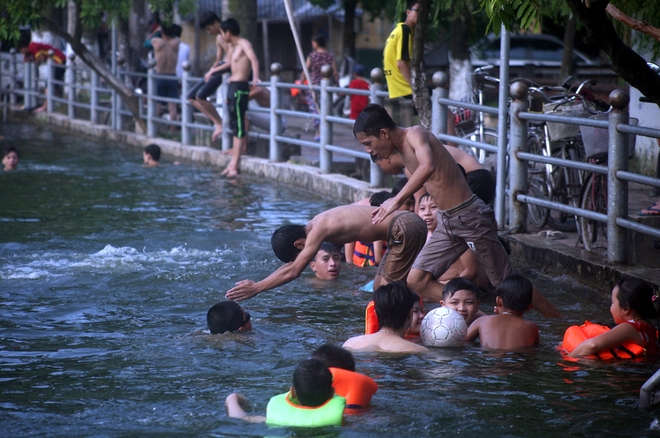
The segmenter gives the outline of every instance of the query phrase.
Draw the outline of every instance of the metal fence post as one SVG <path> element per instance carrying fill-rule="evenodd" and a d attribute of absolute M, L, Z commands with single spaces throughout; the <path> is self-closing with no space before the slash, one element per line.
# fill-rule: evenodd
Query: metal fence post
<path fill-rule="evenodd" d="M 443 98 L 447 98 L 448 94 L 448 90 L 446 87 L 448 84 L 448 75 L 442 71 L 438 71 L 433 74 L 432 80 L 434 87 L 432 94 L 432 121 L 431 130 L 434 135 L 443 134 L 447 134 L 447 106 L 439 103 L 438 99 Z"/>
<path fill-rule="evenodd" d="M 527 162 L 518 159 L 515 152 L 522 151 L 527 152 L 527 123 L 517 117 L 518 113 L 524 111 L 528 111 L 528 87 L 524 82 L 516 81 L 510 86 L 510 93 L 513 99 L 510 108 L 510 114 L 511 126 L 509 150 L 509 227 L 521 233 L 526 232 L 527 225 L 526 220 L 527 206 L 516 199 L 517 194 L 527 193 Z M 500 226 L 505 225 L 497 223 Z"/>
<path fill-rule="evenodd" d="M 111 71 L 113 75 L 117 75 L 118 68 L 117 64 L 118 48 L 118 33 L 116 24 L 116 20 L 112 22 L 111 33 Z M 119 128 L 117 123 L 118 119 L 117 115 L 119 111 L 118 106 L 118 97 L 116 91 L 111 87 L 111 126 L 113 130 L 118 130 Z"/>
<path fill-rule="evenodd" d="M 279 63 L 273 63 L 270 67 L 271 72 L 270 101 L 270 120 L 269 157 L 272 162 L 282 162 L 282 154 L 276 136 L 280 135 L 282 123 L 280 115 L 276 114 L 276 110 L 280 108 L 280 102 L 281 94 L 277 86 L 280 79 L 279 76 L 282 70 L 282 65 Z"/>
<path fill-rule="evenodd" d="M 11 60 L 10 75 L 11 73 L 10 84 L 10 103 L 12 106 L 16 105 L 17 100 L 16 97 L 16 93 L 17 83 L 16 79 L 17 71 L 16 48 L 10 49 Z"/>
<path fill-rule="evenodd" d="M 48 61 L 47 59 L 48 73 L 46 79 L 46 93 L 47 113 L 53 113 L 53 102 L 52 98 L 54 93 L 53 72 L 54 61 L 53 60 L 54 51 L 52 49 L 48 51 Z"/>
<path fill-rule="evenodd" d="M 189 92 L 189 83 L 188 79 L 192 65 L 187 61 L 185 61 L 182 66 L 183 70 L 181 82 L 182 86 L 181 101 L 181 141 L 182 145 L 186 145 L 191 144 L 190 135 L 190 130 L 189 126 L 192 114 L 190 103 L 188 101 L 187 96 Z"/>
<path fill-rule="evenodd" d="M 628 171 L 629 149 L 629 134 L 618 132 L 616 128 L 618 124 L 629 124 L 628 105 L 630 101 L 630 96 L 626 91 L 618 89 L 610 93 L 610 103 L 613 109 L 609 116 L 608 172 L 607 189 L 607 217 L 607 235 L 608 241 L 607 258 L 610 263 L 626 263 L 627 231 L 616 224 L 616 218 L 627 218 L 628 200 L 628 182 L 617 178 L 617 171 Z"/>
<path fill-rule="evenodd" d="M 379 68 L 373 68 L 370 73 L 370 77 L 372 81 L 372 85 L 370 87 L 371 94 L 370 99 L 370 103 L 373 104 L 383 105 L 383 98 L 378 96 L 377 93 L 382 90 L 382 85 L 384 77 L 383 69 Z"/>
<path fill-rule="evenodd" d="M 98 120 L 97 108 L 98 106 L 98 92 L 97 94 L 98 77 L 97 73 L 93 70 L 91 70 L 90 101 L 91 108 L 90 115 L 90 120 L 92 124 L 97 124 Z"/>
<path fill-rule="evenodd" d="M 331 65 L 325 65 L 320 69 L 323 76 L 321 81 L 320 108 L 319 114 L 321 118 L 320 123 L 320 145 L 319 166 L 321 173 L 331 173 L 332 169 L 332 153 L 326 149 L 326 145 L 332 144 L 332 123 L 327 120 L 327 116 L 331 115 L 332 101 L 332 94 L 326 90 L 333 72 Z"/>
<path fill-rule="evenodd" d="M 154 77 L 155 61 L 150 63 L 147 73 L 147 137 L 152 138 L 156 136 L 156 128 L 154 120 L 155 110 L 155 103 L 153 99 L 155 92 L 155 82 Z"/>
<path fill-rule="evenodd" d="M 68 116 L 71 121 L 75 118 L 75 109 L 76 83 L 76 75 L 75 58 L 75 54 L 71 54 L 68 58 L 68 68 L 70 71 L 69 79 L 70 78 L 68 98 Z"/>
<path fill-rule="evenodd" d="M 23 90 L 23 98 L 24 108 L 32 108 L 34 105 L 34 96 L 32 95 L 33 85 L 32 81 L 33 79 L 33 62 L 23 62 L 23 83 L 24 81 Z"/>
<path fill-rule="evenodd" d="M 231 150 L 233 145 L 232 133 L 230 132 L 229 121 L 229 109 L 226 103 L 227 101 L 228 80 L 231 74 L 227 72 L 228 73 L 223 73 L 223 80 L 221 86 L 216 94 L 217 98 L 217 103 L 222 105 L 221 115 L 223 127 L 222 138 L 222 150 L 225 151 Z"/>

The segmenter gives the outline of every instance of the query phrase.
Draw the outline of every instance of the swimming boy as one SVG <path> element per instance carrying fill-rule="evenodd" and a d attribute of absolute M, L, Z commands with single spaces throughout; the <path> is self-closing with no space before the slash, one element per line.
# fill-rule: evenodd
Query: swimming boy
<path fill-rule="evenodd" d="M 19 160 L 19 156 L 18 151 L 14 146 L 9 146 L 4 149 L 2 163 L 4 167 L 4 171 L 16 170 Z"/>
<path fill-rule="evenodd" d="M 370 400 L 377 390 L 378 386 L 374 380 L 363 374 L 355 372 L 355 361 L 351 352 L 341 347 L 330 344 L 324 344 L 312 352 L 310 358 L 320 360 L 328 367 L 333 376 L 333 387 L 336 394 L 346 399 L 346 407 L 345 413 L 354 413 L 358 410 L 366 408 L 370 404 Z"/>
<path fill-rule="evenodd" d="M 323 280 L 336 280 L 339 276 L 341 269 L 341 253 L 331 242 L 323 242 L 316 255 L 310 264 L 310 267 L 315 274 L 316 278 Z"/>
<path fill-rule="evenodd" d="M 412 322 L 412 310 L 415 302 L 419 298 L 404 283 L 394 282 L 377 288 L 374 293 L 374 304 L 380 327 L 378 332 L 371 334 L 357 336 L 349 339 L 344 343 L 343 347 L 350 350 L 363 351 L 372 351 L 394 353 L 419 353 L 428 352 L 427 348 L 404 339 L 405 334 Z"/>
<path fill-rule="evenodd" d="M 207 324 L 211 334 L 221 334 L 227 332 L 246 332 L 252 329 L 251 317 L 249 313 L 245 312 L 240 305 L 232 301 L 226 301 L 218 303 L 211 307 L 207 313 Z"/>
<path fill-rule="evenodd" d="M 482 347 L 492 349 L 510 350 L 539 345 L 539 332 L 536 323 L 523 320 L 523 314 L 532 308 L 532 302 L 533 288 L 531 282 L 526 278 L 517 274 L 513 274 L 504 279 L 496 291 L 497 295 L 496 300 L 495 315 L 488 315 L 480 317 L 469 326 L 466 341 L 474 341 L 478 336 Z"/>
<path fill-rule="evenodd" d="M 265 422 L 273 426 L 307 427 L 341 426 L 343 422 L 343 416 L 346 400 L 342 397 L 335 395 L 332 385 L 333 377 L 327 366 L 317 359 L 308 359 L 299 363 L 293 375 L 293 385 L 288 392 L 271 398 L 267 406 L 266 416 L 248 416 L 244 409 L 248 399 L 239 394 L 233 393 L 228 396 L 225 403 L 229 417 L 239 418 L 249 422 Z"/>
<path fill-rule="evenodd" d="M 408 182 L 396 196 L 385 201 L 373 214 L 373 222 L 377 224 L 398 209 L 404 200 L 424 187 L 436 203 L 438 226 L 416 260 L 407 280 L 410 287 L 424 297 L 437 302 L 442 298 L 443 285 L 437 281 L 461 255 L 469 248 L 485 270 L 492 285 L 497 287 L 512 270 L 507 252 L 499 240 L 494 227 L 495 220 L 493 211 L 471 191 L 461 169 L 448 151 L 432 133 L 420 126 L 405 128 L 398 127 L 383 107 L 373 104 L 366 107 L 355 122 L 353 132 L 358 141 L 365 146 L 366 151 L 377 158 L 388 159 L 395 151 L 399 153 L 406 169 L 410 174 Z M 538 291 L 535 295 L 535 308 L 546 316 L 562 316 Z"/>
<path fill-rule="evenodd" d="M 454 278 L 445 284 L 443 292 L 443 299 L 439 301 L 441 305 L 457 311 L 464 319 L 468 328 L 478 317 L 486 315 L 479 310 L 480 299 L 479 298 L 479 288 L 472 282 L 465 278 Z"/>
<path fill-rule="evenodd" d="M 298 278 L 317 253 L 322 243 L 326 241 L 339 244 L 361 240 L 366 241 L 387 240 L 388 248 L 378 268 L 374 285 L 375 289 L 384 282 L 405 280 L 417 255 L 424 245 L 426 234 L 426 225 L 416 214 L 405 211 L 398 211 L 376 224 L 372 223 L 370 216 L 375 207 L 355 205 L 335 207 L 317 215 L 306 225 L 288 225 L 281 227 L 273 233 L 271 243 L 276 256 L 285 264 L 261 281 L 244 280 L 237 282 L 235 287 L 227 292 L 226 297 L 231 300 L 244 300 Z"/>
<path fill-rule="evenodd" d="M 152 143 L 146 146 L 143 150 L 143 161 L 145 167 L 152 167 L 159 166 L 159 162 L 161 153 L 161 148 L 157 145 Z"/>
<path fill-rule="evenodd" d="M 252 84 L 256 86 L 259 81 L 259 62 L 251 44 L 247 39 L 240 37 L 240 27 L 238 21 L 230 17 L 220 24 L 222 35 L 229 47 L 228 60 L 232 76 L 228 79 L 227 98 L 227 103 L 229 110 L 229 122 L 233 135 L 233 145 L 231 161 L 221 175 L 233 177 L 239 173 L 240 155 L 247 146 L 247 131 L 245 123 L 245 118 L 248 105 L 249 89 L 248 81 L 251 71 L 253 79 Z"/>

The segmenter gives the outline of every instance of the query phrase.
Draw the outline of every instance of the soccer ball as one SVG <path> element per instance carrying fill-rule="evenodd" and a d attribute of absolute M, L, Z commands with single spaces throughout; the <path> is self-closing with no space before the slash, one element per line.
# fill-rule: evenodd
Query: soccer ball
<path fill-rule="evenodd" d="M 459 347 L 463 346 L 467 332 L 467 326 L 462 316 L 454 310 L 447 307 L 438 307 L 426 314 L 421 324 L 421 338 L 425 346 L 444 347 Z"/>

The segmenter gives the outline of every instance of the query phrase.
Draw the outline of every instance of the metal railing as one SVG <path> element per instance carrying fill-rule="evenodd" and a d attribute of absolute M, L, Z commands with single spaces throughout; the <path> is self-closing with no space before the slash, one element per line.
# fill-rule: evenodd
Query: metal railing
<path fill-rule="evenodd" d="M 616 89 L 611 96 L 611 103 L 614 108 L 607 121 L 528 113 L 527 86 L 523 83 L 514 83 L 510 88 L 513 99 L 506 118 L 501 109 L 447 99 L 447 76 L 440 72 L 435 74 L 432 104 L 432 132 L 441 139 L 498 153 L 497 170 L 496 218 L 502 228 L 508 222 L 509 231 L 526 232 L 527 204 L 537 205 L 569 214 L 607 223 L 608 243 L 607 258 L 612 263 L 626 262 L 626 229 L 660 238 L 660 230 L 628 219 L 627 215 L 628 181 L 660 188 L 660 179 L 628 172 L 627 134 L 660 138 L 660 130 L 629 125 L 627 108 L 630 99 L 626 93 Z M 334 126 L 352 127 L 354 121 L 331 115 L 332 93 L 369 96 L 372 103 L 383 104 L 389 95 L 382 90 L 382 69 L 373 69 L 371 77 L 373 83 L 369 91 L 355 90 L 330 86 L 331 69 L 327 65 L 320 85 L 312 88 L 320 93 L 319 114 L 282 109 L 282 93 L 293 89 L 306 90 L 308 86 L 282 82 L 280 78 L 282 66 L 275 62 L 271 67 L 270 81 L 258 84 L 270 90 L 270 107 L 257 110 L 270 116 L 269 133 L 250 131 L 249 136 L 269 140 L 269 159 L 274 162 L 282 162 L 282 147 L 286 144 L 316 148 L 319 152 L 319 167 L 322 173 L 331 173 L 333 153 L 370 160 L 368 153 L 333 144 Z M 120 101 L 115 91 L 101 84 L 97 74 L 84 66 L 78 66 L 74 57 L 68 60 L 69 80 L 63 83 L 46 78 L 47 94 L 40 94 L 33 63 L 24 63 L 22 77 L 19 72 L 22 59 L 15 53 L 2 55 L 2 62 L 8 61 L 11 67 L 1 75 L 8 79 L 9 104 L 15 104 L 20 96 L 26 106 L 33 106 L 37 98 L 46 99 L 48 111 L 54 111 L 56 104 L 66 106 L 68 118 L 77 118 L 76 108 L 87 109 L 91 123 L 100 123 L 100 114 L 109 112 L 111 128 L 119 130 L 124 127 L 126 119 L 134 117 Z M 608 173 L 608 207 L 606 215 L 528 195 L 526 174 L 528 161 L 598 173 Z M 608 166 L 603 166 L 531 154 L 527 151 L 526 133 L 528 121 L 565 123 L 569 124 L 608 128 L 610 133 Z M 155 95 L 155 79 L 173 77 L 154 74 L 153 67 L 144 74 L 123 71 L 115 65 L 118 78 L 131 84 L 146 79 L 147 93 L 137 93 L 141 101 L 140 110 L 147 123 L 147 135 L 151 137 L 158 135 L 157 125 L 180 127 L 182 145 L 193 144 L 192 129 L 212 131 L 213 126 L 193 122 L 191 106 L 186 99 L 190 83 L 202 79 L 189 76 L 189 65 L 183 71 L 181 99 L 169 99 Z M 499 135 L 497 147 L 454 136 L 447 135 L 447 106 L 471 109 L 498 116 L 500 131 L 509 135 Z M 282 135 L 282 119 L 286 116 L 320 120 L 320 138 L 318 142 L 297 139 Z M 177 122 L 157 116 L 156 104 L 174 102 L 181 105 L 181 119 Z M 382 187 L 384 174 L 376 164 L 370 162 L 370 186 Z M 225 105 L 226 79 L 216 95 L 216 107 L 221 108 L 224 124 L 228 119 Z M 231 135 L 226 125 L 223 131 L 222 150 L 231 149 Z M 67 91 L 67 99 L 54 96 L 54 85 L 63 85 Z M 89 102 L 80 100 L 80 92 L 89 92 Z M 78 79 L 79 75 L 89 77 L 88 81 Z M 23 86 L 17 86 L 22 78 Z"/>
<path fill-rule="evenodd" d="M 440 139 L 483 149 L 492 152 L 505 151 L 508 157 L 508 170 L 498 158 L 497 173 L 508 177 L 508 186 L 503 190 L 498 186 L 498 195 L 509 194 L 506 209 L 508 216 L 508 229 L 517 232 L 527 232 L 527 203 L 607 224 L 607 258 L 610 263 L 627 263 L 628 229 L 660 239 L 660 229 L 628 219 L 628 181 L 660 188 L 660 179 L 629 172 L 629 134 L 660 139 L 660 130 L 629 124 L 628 106 L 630 99 L 628 93 L 622 90 L 614 90 L 610 95 L 610 104 L 613 109 L 609 114 L 607 121 L 564 116 L 551 115 L 529 112 L 528 86 L 523 81 L 511 83 L 510 92 L 513 99 L 510 104 L 508 120 L 497 120 L 500 125 L 508 123 L 510 127 L 504 148 L 481 143 L 447 135 L 447 117 L 448 105 L 497 115 L 498 109 L 447 99 L 446 77 L 439 75 L 433 79 L 436 86 L 433 96 L 433 131 Z M 590 210 L 563 204 L 532 196 L 528 192 L 528 161 L 607 175 L 607 213 L 603 214 Z M 602 165 L 581 162 L 529 153 L 527 138 L 529 121 L 561 123 L 609 129 L 608 162 Z M 505 215 L 503 211 L 498 216 L 498 221 Z"/>

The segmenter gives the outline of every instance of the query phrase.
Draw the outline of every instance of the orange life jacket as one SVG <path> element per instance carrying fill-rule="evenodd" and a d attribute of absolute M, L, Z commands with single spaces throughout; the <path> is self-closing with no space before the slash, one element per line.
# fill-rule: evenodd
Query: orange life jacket
<path fill-rule="evenodd" d="M 377 383 L 369 377 L 363 374 L 339 368 L 331 367 L 329 369 L 333 376 L 333 386 L 336 394 L 346 399 L 346 408 L 347 413 L 355 409 L 362 409 L 368 406 L 373 395 L 377 391 L 378 387 Z"/>
<path fill-rule="evenodd" d="M 370 301 L 366 307 L 365 316 L 365 334 L 372 334 L 378 332 L 380 328 L 379 322 L 375 310 L 375 306 L 374 301 Z M 403 338 L 407 340 L 412 340 L 420 337 L 421 335 L 405 333 Z M 420 299 L 420 304 L 424 305 L 421 298 Z"/>
<path fill-rule="evenodd" d="M 372 242 L 366 242 L 356 241 L 354 244 L 353 260 L 353 264 L 359 267 L 372 266 L 376 266 L 375 256 L 374 251 L 374 246 Z"/>
<path fill-rule="evenodd" d="M 610 330 L 609 327 L 593 323 L 589 321 L 585 321 L 585 323 L 579 326 L 575 325 L 568 328 L 565 333 L 562 343 L 557 347 L 563 354 L 567 354 L 571 352 L 586 339 L 593 338 Z M 592 356 L 586 356 L 590 358 L 598 358 L 603 360 L 622 359 L 630 359 L 644 357 L 646 352 L 645 348 L 632 342 L 628 342 L 618 347 L 603 350 Z"/>

